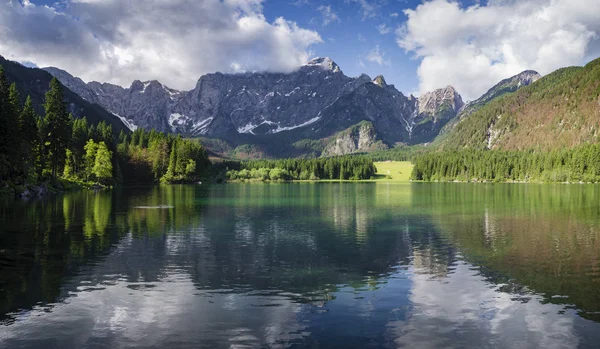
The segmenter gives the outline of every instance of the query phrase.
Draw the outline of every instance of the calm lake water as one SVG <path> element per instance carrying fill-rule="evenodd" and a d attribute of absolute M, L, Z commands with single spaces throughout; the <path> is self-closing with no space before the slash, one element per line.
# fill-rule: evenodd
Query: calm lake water
<path fill-rule="evenodd" d="M 369 183 L 306 183 L 298 184 L 233 184 L 206 186 L 168 186 L 124 189 L 97 193 L 85 191 L 30 202 L 0 201 L 0 348 L 228 348 L 261 347 L 361 348 L 368 347 L 445 348 L 598 348 L 600 344 L 600 185 L 409 184 Z"/>

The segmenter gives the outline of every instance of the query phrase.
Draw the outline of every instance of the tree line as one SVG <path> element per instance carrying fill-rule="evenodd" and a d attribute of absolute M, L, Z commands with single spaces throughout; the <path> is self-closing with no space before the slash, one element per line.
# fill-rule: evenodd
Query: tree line
<path fill-rule="evenodd" d="M 140 129 L 130 134 L 123 131 L 116 138 L 111 126 L 104 122 L 93 125 L 89 124 L 85 118 L 74 118 L 72 114 L 68 113 L 61 84 L 56 78 L 52 79 L 49 90 L 45 95 L 44 116 L 38 116 L 34 109 L 32 99 L 28 95 L 23 105 L 15 83 L 9 84 L 0 65 L 0 140 L 0 183 L 3 187 L 33 184 L 51 181 L 65 180 L 85 184 L 98 183 L 104 185 L 111 185 L 121 182 L 151 183 L 159 181 L 167 183 L 197 181 L 203 176 L 211 165 L 206 152 L 199 143 L 152 130 L 148 132 Z"/>
<path fill-rule="evenodd" d="M 230 162 L 225 165 L 228 167 L 227 178 L 230 180 L 244 180 L 248 179 L 267 180 L 318 180 L 322 179 L 337 180 L 360 180 L 369 179 L 375 176 L 376 172 L 376 168 L 371 159 L 353 156 L 341 156 L 315 159 L 291 159 L 269 160 L 255 160 L 239 162 L 238 163 Z"/>
<path fill-rule="evenodd" d="M 600 144 L 587 144 L 570 149 L 564 149 L 545 152 L 537 151 L 511 151 L 466 149 L 457 151 L 430 152 L 422 155 L 413 160 L 414 166 L 411 177 L 413 180 L 438 181 L 458 180 L 463 181 L 495 181 L 499 182 L 512 181 L 563 182 L 600 182 Z"/>
<path fill-rule="evenodd" d="M 209 175 L 211 164 L 206 151 L 201 144 L 196 141 L 182 138 L 178 135 L 167 134 L 153 130 L 147 131 L 137 128 L 130 136 L 122 131 L 118 138 L 117 153 L 123 168 L 123 173 L 126 182 L 147 183 L 157 182 L 168 183 L 184 183 L 195 182 Z"/>

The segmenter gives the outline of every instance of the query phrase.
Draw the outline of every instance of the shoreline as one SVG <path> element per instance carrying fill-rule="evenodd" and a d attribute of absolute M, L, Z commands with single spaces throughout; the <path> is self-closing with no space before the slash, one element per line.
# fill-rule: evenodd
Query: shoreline
<path fill-rule="evenodd" d="M 42 183 L 15 185 L 6 185 L 0 189 L 0 197 L 8 198 L 12 197 L 16 199 L 20 199 L 27 200 L 35 198 L 41 198 L 53 195 L 82 190 L 102 190 L 112 188 L 109 186 L 105 186 L 97 183 L 91 184 L 85 184 L 63 179 L 59 179 L 54 181 L 46 181 Z"/>

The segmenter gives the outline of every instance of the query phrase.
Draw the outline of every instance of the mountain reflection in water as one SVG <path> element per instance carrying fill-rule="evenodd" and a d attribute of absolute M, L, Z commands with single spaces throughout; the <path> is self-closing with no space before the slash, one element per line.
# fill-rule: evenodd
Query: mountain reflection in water
<path fill-rule="evenodd" d="M 78 192 L 31 202 L 0 202 L 0 347 L 72 348 L 87 347 L 341 347 L 506 347 L 595 347 L 600 341 L 600 201 L 598 186 L 522 185 L 327 183 L 303 184 L 233 184 L 209 186 L 167 186 L 123 189 L 110 192 Z"/>

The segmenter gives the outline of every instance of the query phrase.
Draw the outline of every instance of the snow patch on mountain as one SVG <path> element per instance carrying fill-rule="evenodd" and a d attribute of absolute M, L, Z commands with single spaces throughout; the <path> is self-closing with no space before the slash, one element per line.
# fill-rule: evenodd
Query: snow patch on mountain
<path fill-rule="evenodd" d="M 341 72 L 340 68 L 339 67 L 331 58 L 327 57 L 316 57 L 318 58 L 314 58 L 305 64 L 304 67 L 319 67 L 323 69 L 324 70 L 329 70 L 335 73 Z"/>
<path fill-rule="evenodd" d="M 120 119 L 130 131 L 135 131 L 138 127 L 138 126 L 134 124 L 132 120 L 126 118 L 114 113 L 111 113 Z"/>
<path fill-rule="evenodd" d="M 251 122 L 240 128 L 237 128 L 237 132 L 241 134 L 243 133 L 247 133 L 254 134 L 252 131 L 257 127 L 260 125 L 256 125 Z"/>
<path fill-rule="evenodd" d="M 192 128 L 192 132 L 194 135 L 201 134 L 206 134 L 210 125 L 214 118 L 213 117 L 209 117 L 209 118 L 200 121 L 193 124 Z"/>
<path fill-rule="evenodd" d="M 302 127 L 307 126 L 320 120 L 320 117 L 315 117 L 301 124 L 293 126 L 289 126 L 283 127 L 278 125 L 277 129 L 276 129 L 270 132 L 272 133 L 277 133 L 279 132 L 291 130 Z"/>

